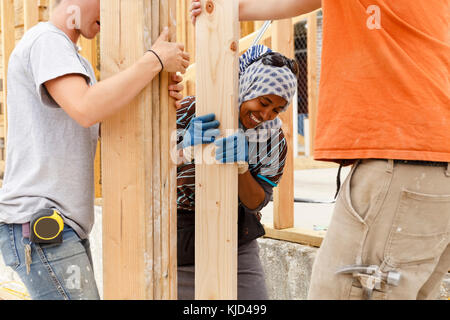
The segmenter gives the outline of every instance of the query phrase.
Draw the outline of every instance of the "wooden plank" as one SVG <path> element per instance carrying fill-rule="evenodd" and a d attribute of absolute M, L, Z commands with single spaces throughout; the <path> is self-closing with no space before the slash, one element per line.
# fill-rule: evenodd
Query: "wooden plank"
<path fill-rule="evenodd" d="M 24 19 L 24 26 L 25 32 L 27 31 L 34 26 L 39 22 L 39 4 L 38 0 L 23 0 Z"/>
<path fill-rule="evenodd" d="M 168 201 L 169 205 L 168 209 L 169 221 L 168 220 L 169 228 L 169 261 L 168 270 L 169 292 L 168 299 L 176 300 L 178 298 L 177 281 L 178 281 L 177 274 L 177 163 L 172 156 L 174 150 L 174 154 L 178 154 L 177 149 L 177 127 L 176 122 L 177 118 L 176 111 L 175 100 L 169 97 L 168 102 L 168 133 L 165 138 L 169 140 L 168 144 L 170 148 L 167 150 L 168 164 L 169 162 Z M 176 27 L 177 23 L 174 17 L 177 17 L 178 10 L 176 0 L 168 0 L 168 26 L 170 30 L 171 38 L 171 42 L 176 42 L 177 38 Z M 171 75 L 169 75 L 168 85 L 172 84 Z M 167 87 L 163 87 L 163 90 L 167 91 Z"/>
<path fill-rule="evenodd" d="M 7 106 L 6 102 L 7 92 L 7 74 L 9 58 L 15 46 L 15 34 L 14 19 L 15 15 L 14 8 L 14 0 L 1 0 L 1 25 L 2 31 L 1 35 L 2 45 L 3 84 L 3 99 L 4 121 L 4 138 L 7 137 Z M 7 142 L 5 138 L 5 149 Z"/>
<path fill-rule="evenodd" d="M 154 256 L 153 222 L 152 209 L 152 191 L 159 190 L 160 185 L 152 186 L 152 108 L 152 86 L 148 85 L 128 107 L 102 124 L 103 212 L 103 243 L 104 299 L 152 299 L 154 295 L 153 276 L 154 267 L 153 262 L 159 258 Z M 152 0 L 109 0 L 101 2 L 102 37 L 101 42 L 102 80 L 128 67 L 138 60 L 151 45 L 151 18 Z"/>
<path fill-rule="evenodd" d="M 258 30 L 253 33 L 246 36 L 239 40 L 239 49 L 240 53 L 244 53 L 252 44 L 258 33 Z M 182 77 L 184 78 L 182 83 L 185 84 L 193 79 L 195 79 L 196 75 L 196 64 L 194 61 L 188 68 L 184 76 Z M 271 35 L 272 27 L 273 26 L 270 26 L 262 37 L 260 43 L 265 43 L 270 45 L 271 41 L 272 33 Z"/>
<path fill-rule="evenodd" d="M 270 238 L 278 240 L 287 241 L 301 244 L 316 247 L 320 247 L 322 243 L 326 233 L 325 231 L 318 231 L 310 230 L 299 228 L 291 228 L 280 230 L 274 228 L 273 225 L 265 224 L 264 226 L 266 233 L 265 238 Z"/>
<path fill-rule="evenodd" d="M 195 278 L 195 298 L 199 300 L 212 300 L 237 299 L 237 224 L 238 190 L 237 165 L 220 165 L 211 160 L 210 156 L 201 156 L 203 152 L 211 154 L 211 148 L 207 147 L 204 151 L 202 146 L 196 147 L 196 232 L 195 243 L 196 249 Z M 196 27 L 197 51 L 197 61 L 202 61 L 197 66 L 197 103 L 196 107 L 197 115 L 202 115 L 214 112 L 221 123 L 221 130 L 223 134 L 230 130 L 234 133 L 238 126 L 238 41 L 239 37 L 238 2 L 226 0 L 202 0 L 203 13 L 198 19 Z"/>
<path fill-rule="evenodd" d="M 332 162 L 319 161 L 315 161 L 312 157 L 296 157 L 294 160 L 294 166 L 295 170 L 301 170 L 318 169 L 333 168 L 337 168 L 340 166 L 336 163 Z"/>
<path fill-rule="evenodd" d="M 311 150 L 310 154 L 314 153 L 316 125 L 318 102 L 319 89 L 318 86 L 317 54 L 317 12 L 308 15 L 307 25 L 308 23 L 307 34 L 307 46 L 308 54 L 307 52 L 308 68 L 308 105 L 310 137 L 310 146 Z"/>
<path fill-rule="evenodd" d="M 274 205 L 274 210 L 273 214 L 274 220 L 274 228 L 281 229 L 290 228 L 294 226 L 294 138 L 293 136 L 294 132 L 293 105 L 291 104 L 286 112 L 281 113 L 279 117 L 283 122 L 283 131 L 287 142 L 288 150 L 284 169 L 284 173 L 278 187 L 274 189 L 273 195 Z M 294 41 L 292 19 L 284 19 L 286 20 L 275 21 L 272 30 L 272 49 L 292 59 L 294 55 Z"/>
<path fill-rule="evenodd" d="M 159 95 L 160 101 L 160 131 L 161 159 L 160 163 L 161 173 L 161 243 L 162 250 L 161 255 L 161 270 L 160 281 L 162 289 L 159 291 L 163 294 L 159 298 L 164 300 L 177 298 L 176 251 L 177 247 L 176 230 L 177 217 L 176 194 L 176 163 L 173 161 L 168 161 L 172 149 L 176 147 L 176 140 L 171 141 L 171 134 L 176 131 L 176 112 L 175 101 L 169 97 L 168 86 L 171 82 L 170 75 L 166 72 L 162 72 L 160 76 L 160 91 Z M 169 27 L 172 41 L 176 41 L 176 21 L 173 20 L 176 15 L 176 4 L 174 0 L 160 2 L 160 31 L 165 27 Z"/>
<path fill-rule="evenodd" d="M 159 135 L 161 131 L 161 125 L 160 121 L 161 117 L 160 94 L 160 77 L 159 75 L 152 81 L 152 154 L 152 188 L 153 192 L 152 199 L 153 204 L 152 208 L 153 224 L 153 299 L 161 299 L 158 295 L 162 287 L 161 283 L 162 277 L 161 254 L 162 250 L 161 243 L 161 204 L 162 200 L 161 195 L 161 157 L 160 153 L 161 149 L 161 140 Z M 160 9 L 159 0 L 151 0 L 151 20 L 148 22 L 151 23 L 151 34 L 152 44 L 156 41 L 160 33 Z"/>

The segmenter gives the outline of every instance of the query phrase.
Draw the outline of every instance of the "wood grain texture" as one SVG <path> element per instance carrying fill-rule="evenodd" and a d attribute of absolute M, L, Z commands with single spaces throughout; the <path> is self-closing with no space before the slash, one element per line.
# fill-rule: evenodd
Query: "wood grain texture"
<path fill-rule="evenodd" d="M 103 199 L 104 299 L 177 299 L 176 279 L 176 168 L 170 157 L 170 151 L 176 142 L 170 140 L 171 133 L 176 127 L 176 119 L 174 102 L 168 95 L 169 74 L 163 72 L 154 79 L 128 107 L 103 123 L 102 132 Z M 102 78 L 106 78 L 128 67 L 138 60 L 159 36 L 163 27 L 169 25 L 175 35 L 172 16 L 176 16 L 175 1 L 143 0 L 109 0 L 102 2 L 102 26 L 103 30 L 102 43 Z"/>
<path fill-rule="evenodd" d="M 237 165 L 218 165 L 208 157 L 201 157 L 202 152 L 211 154 L 211 148 L 203 148 L 199 146 L 196 151 L 196 228 L 195 299 L 200 300 L 210 300 L 237 299 L 237 222 L 238 190 Z M 196 110 L 198 116 L 214 112 L 221 123 L 221 133 L 227 135 L 236 130 L 238 126 L 238 42 L 239 36 L 238 1 L 221 0 L 209 1 L 202 0 L 203 13 L 198 19 L 196 27 L 196 37 L 197 41 L 196 52 L 197 70 L 196 82 L 197 96 Z"/>
<path fill-rule="evenodd" d="M 171 152 L 176 146 L 176 140 L 171 139 L 174 132 L 176 132 L 176 109 L 174 99 L 169 97 L 168 87 L 172 82 L 170 73 L 162 72 L 160 76 L 160 125 L 161 165 L 161 270 L 160 281 L 162 289 L 160 299 L 177 299 L 176 250 L 176 225 L 177 221 L 176 192 L 176 163 L 172 161 Z M 169 27 L 172 42 L 176 40 L 176 2 L 173 0 L 160 2 L 159 19 L 161 32 L 164 27 Z"/>
<path fill-rule="evenodd" d="M 104 277 L 104 299 L 153 299 L 154 247 L 152 205 L 152 189 L 159 190 L 160 185 L 152 185 L 152 88 L 149 84 L 133 102 L 116 115 L 103 122 L 102 127 L 103 209 L 103 255 Z M 149 23 L 152 6 L 151 0 L 108 0 L 101 2 L 102 35 L 101 40 L 101 59 L 102 63 L 101 78 L 105 79 L 132 65 L 140 58 L 151 43 L 151 33 L 152 27 Z"/>
<path fill-rule="evenodd" d="M 287 241 L 315 247 L 320 247 L 326 234 L 326 231 L 317 231 L 299 228 L 291 228 L 280 230 L 274 228 L 273 225 L 264 225 L 265 231 L 266 233 L 265 238 L 270 238 L 278 240 Z"/>
<path fill-rule="evenodd" d="M 5 151 L 6 150 L 7 136 L 8 127 L 7 124 L 7 75 L 9 58 L 15 46 L 15 21 L 14 0 L 1 0 L 0 4 L 1 6 L 1 27 L 2 31 L 1 35 L 2 51 L 3 79 L 3 100 L 4 122 Z"/>
<path fill-rule="evenodd" d="M 294 132 L 293 119 L 294 112 L 292 103 L 286 112 L 281 113 L 279 117 L 283 122 L 283 131 L 287 142 L 288 150 L 283 175 L 277 188 L 275 188 L 273 193 L 274 209 L 273 215 L 274 219 L 274 225 L 275 229 L 282 229 L 294 227 L 294 142 L 295 140 L 293 136 Z M 290 58 L 294 58 L 294 42 L 293 27 L 291 19 L 287 19 L 273 22 L 272 35 L 272 49 Z"/>
<path fill-rule="evenodd" d="M 24 20 L 24 26 L 25 32 L 27 31 L 34 26 L 39 22 L 39 1 L 37 0 L 23 0 Z"/>
<path fill-rule="evenodd" d="M 307 23 L 308 27 L 307 34 L 307 43 L 308 77 L 308 102 L 310 137 L 310 146 L 311 150 L 310 154 L 314 153 L 316 125 L 318 103 L 319 91 L 318 80 L 317 59 L 317 12 L 308 15 Z"/>

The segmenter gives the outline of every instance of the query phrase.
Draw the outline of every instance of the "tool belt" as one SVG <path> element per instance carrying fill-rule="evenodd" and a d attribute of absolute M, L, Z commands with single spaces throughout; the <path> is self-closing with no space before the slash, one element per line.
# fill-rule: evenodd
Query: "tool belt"
<path fill-rule="evenodd" d="M 177 252 L 178 266 L 193 265 L 195 261 L 195 212 L 186 210 L 178 210 L 177 215 L 178 220 L 177 223 Z M 246 212 L 242 206 L 239 206 L 238 217 L 238 246 L 242 245 L 261 237 L 265 235 L 265 230 L 261 223 L 258 215 Z"/>

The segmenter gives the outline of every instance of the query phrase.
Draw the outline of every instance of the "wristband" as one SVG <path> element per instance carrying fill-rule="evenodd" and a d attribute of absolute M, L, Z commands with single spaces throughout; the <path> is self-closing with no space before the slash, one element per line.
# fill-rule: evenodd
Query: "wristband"
<path fill-rule="evenodd" d="M 164 69 L 164 66 L 162 61 L 156 52 L 151 49 L 147 51 L 151 52 L 156 56 L 159 61 L 161 65 L 162 69 L 161 71 L 165 70 Z"/>

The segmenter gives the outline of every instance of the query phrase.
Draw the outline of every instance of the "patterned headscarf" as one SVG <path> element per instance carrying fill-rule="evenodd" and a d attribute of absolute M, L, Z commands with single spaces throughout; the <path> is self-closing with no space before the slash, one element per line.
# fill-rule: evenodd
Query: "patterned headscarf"
<path fill-rule="evenodd" d="M 257 45 L 252 47 L 244 54 L 240 58 L 239 89 L 239 108 L 245 102 L 261 96 L 271 94 L 279 96 L 287 100 L 287 105 L 283 110 L 285 112 L 295 94 L 297 85 L 297 78 L 287 66 L 279 67 L 264 64 L 262 60 L 258 60 L 264 53 L 273 52 L 268 47 L 261 45 Z M 282 122 L 278 117 L 272 121 L 267 121 L 261 124 L 258 128 L 268 129 L 273 128 L 281 128 Z"/>

